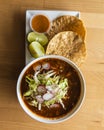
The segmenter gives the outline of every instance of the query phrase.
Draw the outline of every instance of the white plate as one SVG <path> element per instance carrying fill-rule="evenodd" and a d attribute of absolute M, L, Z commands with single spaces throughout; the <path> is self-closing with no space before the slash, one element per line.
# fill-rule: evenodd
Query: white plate
<path fill-rule="evenodd" d="M 26 13 L 26 37 L 27 39 L 27 34 L 31 31 L 32 31 L 30 27 L 30 20 L 32 16 L 36 14 L 36 15 L 39 14 L 43 14 L 49 17 L 50 21 L 51 21 L 56 18 L 63 15 L 70 15 L 75 16 L 79 18 L 80 16 L 80 12 L 76 11 L 63 11 L 57 10 L 59 11 L 55 10 L 57 11 L 53 10 L 55 11 L 51 10 L 27 10 Z M 32 57 L 28 49 L 28 44 L 26 39 L 25 50 L 25 64 L 27 64 L 33 60 L 36 59 Z"/>

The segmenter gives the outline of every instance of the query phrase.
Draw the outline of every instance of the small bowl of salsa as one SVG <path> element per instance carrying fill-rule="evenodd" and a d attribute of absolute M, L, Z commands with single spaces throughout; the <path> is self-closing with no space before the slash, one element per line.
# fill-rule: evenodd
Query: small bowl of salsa
<path fill-rule="evenodd" d="M 33 15 L 30 20 L 30 26 L 32 30 L 37 32 L 40 33 L 44 33 L 48 31 L 50 27 L 50 20 L 49 19 L 46 15 L 40 14 L 36 15 Z"/>
<path fill-rule="evenodd" d="M 84 100 L 86 90 L 85 85 L 85 81 L 82 73 L 80 70 L 73 62 L 62 56 L 54 55 L 48 55 L 36 59 L 28 64 L 24 68 L 20 74 L 17 83 L 17 94 L 18 100 L 21 106 L 26 113 L 32 118 L 38 121 L 45 123 L 59 123 L 71 118 L 72 117 L 76 114 L 82 105 L 82 104 Z"/>

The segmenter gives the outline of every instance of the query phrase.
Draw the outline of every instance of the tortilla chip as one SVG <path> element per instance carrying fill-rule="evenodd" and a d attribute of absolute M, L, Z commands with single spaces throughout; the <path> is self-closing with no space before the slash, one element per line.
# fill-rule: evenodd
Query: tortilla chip
<path fill-rule="evenodd" d="M 53 39 L 51 38 L 53 37 L 58 33 L 64 31 L 73 31 L 77 33 L 81 36 L 84 41 L 85 37 L 85 29 L 81 20 L 74 16 L 64 15 L 65 16 L 61 16 L 52 21 L 50 29 L 47 34 L 46 34 L 49 40 Z"/>
<path fill-rule="evenodd" d="M 77 33 L 70 31 L 64 31 L 66 32 L 61 32 L 55 35 L 51 40 L 48 45 L 46 50 L 46 54 L 50 55 L 48 54 L 60 55 L 65 57 L 71 60 L 76 64 L 79 66 L 84 62 L 86 55 L 86 49 L 85 44 L 81 37 Z"/>

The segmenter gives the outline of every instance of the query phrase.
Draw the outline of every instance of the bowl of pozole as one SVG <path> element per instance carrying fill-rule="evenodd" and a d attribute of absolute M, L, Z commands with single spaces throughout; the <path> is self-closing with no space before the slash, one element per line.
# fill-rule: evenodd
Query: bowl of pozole
<path fill-rule="evenodd" d="M 81 71 L 80 70 L 73 62 L 66 58 L 61 56 L 55 55 L 47 55 L 49 56 L 45 56 L 38 58 L 26 65 L 20 74 L 17 83 L 17 95 L 19 102 L 23 109 L 29 116 L 38 121 L 46 123 L 57 123 L 67 120 L 65 119 L 70 119 L 78 111 L 82 104 L 85 96 L 85 81 Z"/>

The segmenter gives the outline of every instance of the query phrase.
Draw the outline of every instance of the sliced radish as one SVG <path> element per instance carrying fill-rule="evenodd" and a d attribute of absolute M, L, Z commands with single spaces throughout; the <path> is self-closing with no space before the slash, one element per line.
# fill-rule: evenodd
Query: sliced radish
<path fill-rule="evenodd" d="M 41 95 L 38 95 L 36 96 L 37 102 L 42 103 L 44 102 L 44 100 Z"/>
<path fill-rule="evenodd" d="M 40 64 L 36 66 L 33 66 L 34 71 L 40 71 L 41 67 L 41 64 Z"/>
<path fill-rule="evenodd" d="M 47 90 L 44 85 L 40 85 L 37 87 L 37 91 L 41 94 L 45 94 L 47 91 Z"/>
<path fill-rule="evenodd" d="M 50 65 L 49 63 L 44 63 L 42 66 L 43 69 L 48 70 L 49 70 L 51 66 Z"/>
<path fill-rule="evenodd" d="M 60 106 L 60 104 L 56 103 L 51 105 L 50 104 L 50 108 L 59 108 Z"/>
<path fill-rule="evenodd" d="M 49 100 L 53 98 L 55 96 L 51 93 L 47 93 L 43 95 L 43 99 L 45 100 Z"/>

